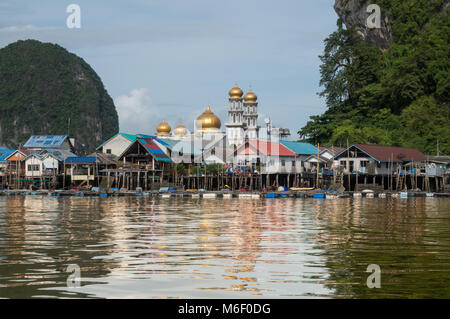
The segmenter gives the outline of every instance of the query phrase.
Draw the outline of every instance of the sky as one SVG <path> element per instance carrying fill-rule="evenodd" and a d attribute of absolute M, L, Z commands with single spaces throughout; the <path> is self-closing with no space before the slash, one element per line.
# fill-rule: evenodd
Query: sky
<path fill-rule="evenodd" d="M 210 105 L 212 110 L 222 120 L 222 131 L 227 120 L 228 92 L 236 83 L 246 92 L 251 87 L 258 97 L 259 125 L 264 126 L 264 118 L 271 118 L 275 127 L 290 128 L 293 140 L 298 138 L 297 131 L 307 123 L 309 116 L 324 113 L 325 101 L 316 94 L 320 91 L 319 55 L 323 52 L 323 40 L 336 29 L 337 16 L 333 9 L 334 0 L 226 0 L 129 0 L 125 1 L 83 0 L 42 0 L 38 1 L 10 0 L 0 0 L 0 48 L 18 40 L 31 39 L 58 44 L 84 59 L 99 75 L 118 109 L 120 132 L 153 134 L 158 123 L 165 119 L 173 128 L 181 122 L 189 129 L 193 129 L 195 119 Z M 66 10 L 70 4 L 78 4 L 81 9 L 81 28 L 68 28 L 66 22 L 69 15 Z"/>

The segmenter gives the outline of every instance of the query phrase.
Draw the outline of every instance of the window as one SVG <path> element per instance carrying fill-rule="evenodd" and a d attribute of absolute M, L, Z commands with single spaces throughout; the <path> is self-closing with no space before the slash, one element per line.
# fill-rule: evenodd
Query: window
<path fill-rule="evenodd" d="M 387 168 L 389 167 L 389 163 L 387 161 L 385 164 L 386 169 Z"/>
<path fill-rule="evenodd" d="M 292 161 L 292 167 L 295 167 L 296 165 L 296 161 L 294 161 L 296 160 Z"/>
<path fill-rule="evenodd" d="M 106 149 L 106 153 L 109 154 L 111 154 L 111 149 Z"/>
<path fill-rule="evenodd" d="M 215 149 L 214 147 L 211 151 L 211 155 L 215 155 Z"/>
<path fill-rule="evenodd" d="M 40 167 L 40 165 L 36 164 L 31 164 L 29 165 L 28 166 L 28 171 L 39 171 Z"/>
<path fill-rule="evenodd" d="M 345 161 L 340 161 L 340 166 L 344 168 L 347 168 L 347 162 Z"/>
<path fill-rule="evenodd" d="M 284 168 L 285 166 L 285 160 L 281 160 L 281 163 Z"/>
<path fill-rule="evenodd" d="M 369 161 L 361 161 L 360 164 L 361 167 L 367 167 L 369 163 Z"/>

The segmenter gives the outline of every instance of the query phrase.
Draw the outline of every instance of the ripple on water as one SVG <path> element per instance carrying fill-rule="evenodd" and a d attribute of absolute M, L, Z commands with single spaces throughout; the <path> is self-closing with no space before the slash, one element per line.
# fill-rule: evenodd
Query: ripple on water
<path fill-rule="evenodd" d="M 326 200 L 302 199 L 248 200 L 155 199 L 143 197 L 91 198 L 24 196 L 0 197 L 0 297 L 36 298 L 67 297 L 138 297 L 171 298 L 183 297 L 202 298 L 312 297 L 316 298 L 333 297 L 367 298 L 396 297 L 450 297 L 450 291 L 446 284 L 450 278 L 450 199 L 418 198 L 403 200 L 381 199 L 348 199 Z M 382 288 L 375 290 L 366 288 L 366 269 L 369 264 L 379 264 L 382 270 Z M 82 287 L 75 291 L 67 287 L 67 267 L 70 263 L 80 266 Z"/>

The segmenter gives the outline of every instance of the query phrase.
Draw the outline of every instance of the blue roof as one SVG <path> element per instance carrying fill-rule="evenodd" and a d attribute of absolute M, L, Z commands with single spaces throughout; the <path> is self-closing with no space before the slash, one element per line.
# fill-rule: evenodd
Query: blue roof
<path fill-rule="evenodd" d="M 65 161 L 66 164 L 88 164 L 95 163 L 97 158 L 95 157 L 78 157 L 74 156 L 72 157 L 67 157 Z"/>
<path fill-rule="evenodd" d="M 56 148 L 61 146 L 67 138 L 67 135 L 49 135 L 47 136 L 43 135 L 38 135 L 36 136 L 31 136 L 28 140 L 24 145 L 23 147 L 26 148 Z"/>
<path fill-rule="evenodd" d="M 4 148 L 0 148 L 0 162 L 2 162 L 6 161 L 6 158 L 10 156 L 15 150 L 13 149 Z"/>
<path fill-rule="evenodd" d="M 143 138 L 156 138 L 156 136 L 152 135 L 141 134 L 137 134 L 138 137 Z"/>
<path fill-rule="evenodd" d="M 309 155 L 316 154 L 318 153 L 318 149 L 316 147 L 309 143 L 304 142 L 288 141 L 280 141 L 280 143 L 298 155 Z"/>
<path fill-rule="evenodd" d="M 154 141 L 154 139 L 150 138 L 138 138 L 138 141 L 156 160 L 161 161 L 168 162 L 172 162 L 172 160 L 166 155 L 164 151 L 162 151 L 159 147 Z"/>

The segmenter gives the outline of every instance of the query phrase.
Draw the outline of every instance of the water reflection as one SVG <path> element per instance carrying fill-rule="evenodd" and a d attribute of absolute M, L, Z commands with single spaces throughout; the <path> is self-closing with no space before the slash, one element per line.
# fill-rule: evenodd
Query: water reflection
<path fill-rule="evenodd" d="M 446 283 L 450 277 L 449 269 L 450 227 L 450 200 L 421 198 L 404 200 L 358 199 L 315 200 L 311 199 L 245 200 L 232 199 L 214 200 L 188 199 L 159 199 L 138 197 L 96 198 L 30 196 L 26 197 L 0 197 L 0 296 L 21 298 L 36 297 L 202 297 L 206 298 L 273 297 L 450 297 Z M 373 263 L 382 266 L 382 289 L 368 289 L 365 282 L 368 275 L 365 271 L 368 265 Z M 81 267 L 82 287 L 77 289 L 67 288 L 66 281 L 69 274 L 65 272 L 67 264 L 77 264 Z"/>

